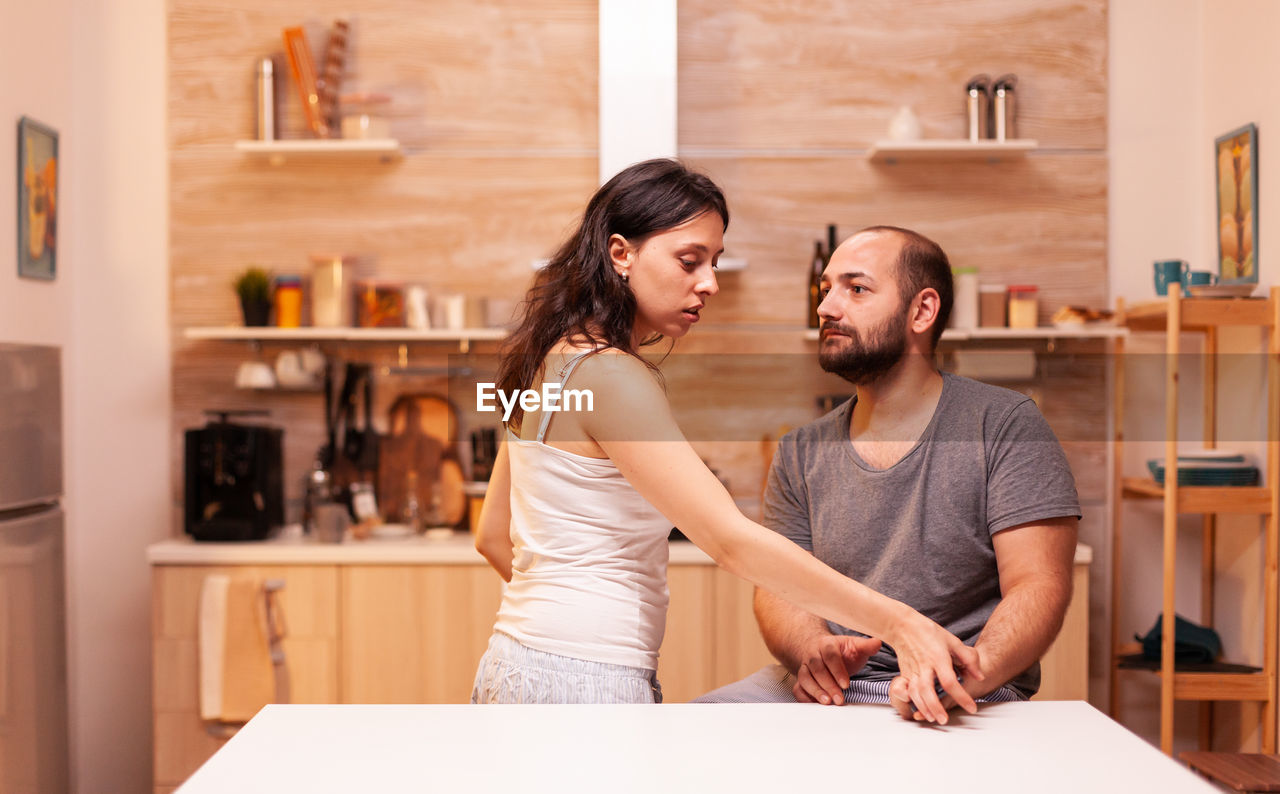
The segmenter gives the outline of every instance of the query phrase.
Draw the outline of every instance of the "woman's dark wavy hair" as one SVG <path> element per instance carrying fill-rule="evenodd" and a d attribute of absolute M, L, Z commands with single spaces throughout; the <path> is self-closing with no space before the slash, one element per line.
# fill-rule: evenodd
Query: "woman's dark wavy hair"
<path fill-rule="evenodd" d="M 730 215 L 722 192 L 709 178 L 672 159 L 654 159 L 628 166 L 603 185 L 590 199 L 579 227 L 538 273 L 520 308 L 517 327 L 503 346 L 496 386 L 507 393 L 530 388 L 541 370 L 545 356 L 558 340 L 567 337 L 584 339 L 596 347 L 611 347 L 640 358 L 632 339 L 637 303 L 629 286 L 613 269 L 608 250 L 610 235 L 618 234 L 634 245 L 640 245 L 651 235 L 674 227 L 708 211 L 718 213 L 727 229 Z M 509 421 L 518 426 L 524 413 L 517 405 Z M 648 346 L 662 337 L 655 336 L 640 343 Z"/>

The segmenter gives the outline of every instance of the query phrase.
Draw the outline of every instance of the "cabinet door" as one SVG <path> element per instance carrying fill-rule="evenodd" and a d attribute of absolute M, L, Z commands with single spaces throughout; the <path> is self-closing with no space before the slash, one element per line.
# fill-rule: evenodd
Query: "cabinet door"
<path fill-rule="evenodd" d="M 715 571 L 716 597 L 716 661 L 712 689 L 741 679 L 768 665 L 777 663 L 765 644 L 753 611 L 754 586 L 749 582 L 716 567 Z"/>
<path fill-rule="evenodd" d="M 664 702 L 687 702 L 711 689 L 715 664 L 715 566 L 697 565 L 671 565 L 667 571 L 670 599 L 665 636 L 659 656 L 658 677 L 663 689 Z"/>
<path fill-rule="evenodd" d="M 396 566 L 370 565 L 342 568 L 341 703 L 466 703 L 469 699 L 477 664 L 486 647 L 501 596 L 501 579 L 489 566 L 473 565 Z"/>
<path fill-rule="evenodd" d="M 1038 700 L 1088 700 L 1088 606 L 1089 602 L 1088 565 L 1084 563 L 1073 566 L 1073 593 L 1059 634 L 1041 661 L 1041 687 L 1033 699 Z"/>
<path fill-rule="evenodd" d="M 163 566 L 152 568 L 153 612 L 152 626 L 153 648 L 154 773 L 156 787 L 179 785 L 226 741 L 209 735 L 199 716 L 198 626 L 200 593 L 205 576 L 216 574 L 262 579 L 277 578 L 286 582 L 278 600 L 285 617 L 287 635 L 283 643 L 289 673 L 292 703 L 337 703 L 337 574 L 334 566 L 229 566 Z"/>

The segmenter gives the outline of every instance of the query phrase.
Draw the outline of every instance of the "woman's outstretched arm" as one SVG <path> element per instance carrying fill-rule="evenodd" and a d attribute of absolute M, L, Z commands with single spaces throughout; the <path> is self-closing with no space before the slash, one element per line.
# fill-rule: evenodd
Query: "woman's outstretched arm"
<path fill-rule="evenodd" d="M 579 417 L 582 425 L 637 490 L 723 568 L 818 615 L 892 644 L 908 681 L 913 705 L 930 719 L 946 723 L 947 715 L 934 689 L 935 679 L 966 711 L 976 711 L 976 705 L 957 679 L 957 668 L 967 676 L 982 679 L 977 653 L 937 624 L 902 603 L 886 597 L 833 570 L 786 539 L 743 516 L 724 487 L 706 467 L 676 425 L 664 393 L 651 372 L 631 356 L 604 354 L 590 357 L 579 369 L 576 387 L 593 390 L 594 410 Z"/>

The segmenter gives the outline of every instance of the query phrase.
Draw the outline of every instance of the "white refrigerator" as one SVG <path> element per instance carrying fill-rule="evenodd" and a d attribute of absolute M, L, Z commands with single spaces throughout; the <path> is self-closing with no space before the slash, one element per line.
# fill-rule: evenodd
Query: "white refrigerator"
<path fill-rule="evenodd" d="M 65 619 L 63 486 L 60 351 L 57 347 L 0 344 L 0 792 L 65 792 L 69 788 L 66 627 Z"/>

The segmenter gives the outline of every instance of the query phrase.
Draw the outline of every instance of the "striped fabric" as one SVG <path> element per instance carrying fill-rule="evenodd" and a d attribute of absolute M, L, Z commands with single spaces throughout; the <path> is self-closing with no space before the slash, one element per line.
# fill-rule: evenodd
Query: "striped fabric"
<path fill-rule="evenodd" d="M 780 665 L 769 665 L 743 679 L 707 693 L 692 701 L 699 703 L 792 703 L 796 702 L 792 691 L 797 679 Z M 844 690 L 845 704 L 889 704 L 889 694 L 890 680 L 869 680 L 851 679 L 849 687 Z M 976 700 L 980 702 L 1002 702 L 1024 700 L 1013 687 L 1004 686 Z"/>
<path fill-rule="evenodd" d="M 531 649 L 502 632 L 495 631 L 479 664 L 470 701 L 474 704 L 518 703 L 603 704 L 662 703 L 661 688 L 653 670 L 571 658 Z"/>

